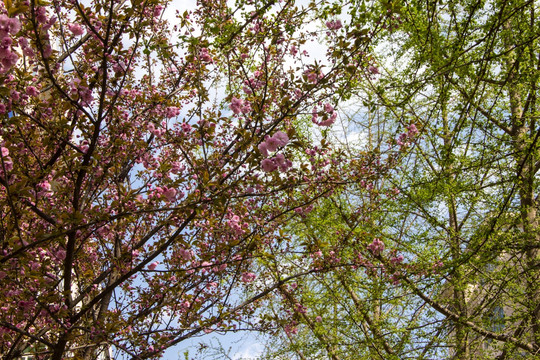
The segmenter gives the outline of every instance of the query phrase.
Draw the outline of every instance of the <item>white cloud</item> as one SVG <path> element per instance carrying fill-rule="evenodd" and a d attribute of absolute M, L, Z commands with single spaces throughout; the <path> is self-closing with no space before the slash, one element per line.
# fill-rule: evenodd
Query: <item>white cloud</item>
<path fill-rule="evenodd" d="M 236 354 L 231 358 L 234 360 L 253 360 L 257 359 L 261 356 L 264 349 L 263 345 L 259 343 L 255 342 L 244 347 L 240 348 Z"/>

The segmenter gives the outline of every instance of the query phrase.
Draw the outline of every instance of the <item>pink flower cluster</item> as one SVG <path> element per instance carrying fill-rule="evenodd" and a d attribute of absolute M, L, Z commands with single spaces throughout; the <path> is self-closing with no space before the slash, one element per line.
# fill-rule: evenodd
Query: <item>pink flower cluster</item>
<path fill-rule="evenodd" d="M 279 168 L 280 171 L 283 172 L 287 171 L 292 165 L 292 161 L 285 159 L 284 155 L 280 153 L 275 156 L 276 157 L 263 159 L 261 163 L 261 168 L 266 172 L 270 172 L 274 171 Z"/>
<path fill-rule="evenodd" d="M 248 283 L 252 282 L 256 279 L 256 275 L 255 274 L 250 272 L 247 272 L 242 274 L 242 280 L 244 283 Z"/>
<path fill-rule="evenodd" d="M 267 135 L 264 141 L 258 145 L 258 149 L 265 158 L 261 163 L 261 167 L 264 172 L 270 172 L 274 171 L 279 168 L 283 172 L 287 171 L 292 165 L 292 161 L 286 159 L 282 153 L 276 155 L 272 158 L 268 158 L 270 152 L 275 152 L 278 148 L 283 147 L 290 141 L 287 134 L 281 131 L 278 131 L 271 137 Z"/>
<path fill-rule="evenodd" d="M 211 63 L 214 61 L 209 53 L 207 48 L 202 48 L 199 53 L 199 57 L 203 62 L 207 62 Z"/>
<path fill-rule="evenodd" d="M 394 266 L 398 265 L 402 263 L 404 259 L 403 254 L 402 256 L 401 254 L 391 258 L 390 261 Z"/>
<path fill-rule="evenodd" d="M 315 84 L 321 79 L 325 76 L 324 75 L 322 72 L 315 70 L 311 69 L 305 71 L 304 74 L 309 82 Z"/>
<path fill-rule="evenodd" d="M 83 102 L 84 103 L 88 105 L 93 101 L 93 97 L 92 90 L 87 87 L 88 86 L 81 85 L 81 80 L 77 78 L 74 78 L 71 83 L 70 86 L 70 93 L 72 96 L 76 96 L 78 94 Z"/>
<path fill-rule="evenodd" d="M 42 196 L 48 197 L 52 196 L 53 193 L 51 184 L 47 181 L 45 180 L 37 184 L 37 189 L 38 187 L 39 191 L 36 195 L 38 196 L 36 197 L 44 197 Z"/>
<path fill-rule="evenodd" d="M 35 97 L 39 95 L 39 90 L 37 90 L 37 88 L 33 86 L 28 86 L 26 89 L 26 93 L 27 95 Z"/>
<path fill-rule="evenodd" d="M 293 321 L 289 324 L 285 325 L 284 330 L 288 335 L 294 335 L 298 334 L 298 329 L 296 325 L 297 324 L 296 321 Z"/>
<path fill-rule="evenodd" d="M 282 131 L 278 131 L 271 137 L 267 135 L 264 141 L 259 144 L 258 147 L 259 150 L 264 157 L 268 157 L 269 152 L 274 152 L 279 148 L 285 146 L 289 141 L 288 135 Z"/>
<path fill-rule="evenodd" d="M 153 197 L 158 198 L 162 198 L 165 202 L 169 203 L 174 202 L 177 198 L 181 198 L 185 195 L 184 194 L 183 192 L 178 193 L 176 189 L 164 186 L 162 187 L 157 187 L 150 193 L 149 198 Z"/>
<path fill-rule="evenodd" d="M 380 73 L 379 69 L 375 66 L 371 65 L 373 66 L 369 66 L 368 69 L 369 72 L 374 75 L 380 74 Z"/>
<path fill-rule="evenodd" d="M 15 65 L 18 59 L 18 55 L 14 52 L 13 52 L 11 48 L 13 41 L 9 34 L 14 35 L 20 31 L 21 25 L 18 19 L 14 18 L 10 18 L 3 14 L 0 17 L 0 73 L 6 73 L 11 67 Z"/>
<path fill-rule="evenodd" d="M 81 25 L 77 24 L 69 23 L 67 26 L 69 31 L 75 36 L 79 36 L 83 34 L 84 34 L 84 29 Z"/>
<path fill-rule="evenodd" d="M 244 231 L 240 222 L 240 217 L 237 215 L 233 215 L 228 221 L 229 228 L 230 227 L 233 231 L 234 233 L 238 235 L 242 235 L 244 232 Z"/>
<path fill-rule="evenodd" d="M 194 255 L 194 254 L 193 250 L 179 249 L 178 251 L 178 255 L 182 260 L 187 261 L 191 260 L 191 259 Z"/>
<path fill-rule="evenodd" d="M 9 156 L 9 151 L 6 147 L 1 147 L 1 155 L 0 172 L 0 176 L 4 176 L 4 169 L 7 171 L 11 171 L 13 168 L 13 162 L 11 158 Z"/>
<path fill-rule="evenodd" d="M 414 138 L 418 133 L 418 130 L 414 124 L 412 124 L 407 128 L 407 132 L 400 135 L 396 141 L 397 144 L 401 147 L 405 147 L 409 145 L 411 145 L 410 144 L 409 140 Z"/>
<path fill-rule="evenodd" d="M 171 172 L 174 174 L 178 174 L 183 171 L 185 170 L 185 166 L 183 165 L 179 162 L 174 162 L 172 163 Z"/>
<path fill-rule="evenodd" d="M 246 101 L 233 97 L 231 101 L 230 108 L 235 114 L 247 113 L 251 111 L 252 109 L 250 104 Z"/>
<path fill-rule="evenodd" d="M 368 249 L 371 251 L 374 256 L 378 256 L 379 255 L 384 251 L 385 247 L 384 243 L 379 239 L 377 238 L 375 238 L 372 243 L 368 245 Z"/>
<path fill-rule="evenodd" d="M 313 210 L 314 207 L 313 204 L 310 204 L 310 205 L 303 207 L 299 207 L 294 209 L 295 212 L 303 216 L 307 215 L 309 213 Z"/>
<path fill-rule="evenodd" d="M 48 18 L 46 8 L 43 6 L 41 6 L 37 8 L 36 13 L 36 19 L 38 23 L 43 24 L 47 23 L 48 22 Z"/>
<path fill-rule="evenodd" d="M 115 74 L 120 75 L 124 73 L 125 73 L 127 66 L 123 60 L 117 60 L 116 62 L 112 61 L 112 68 L 115 73 Z"/>
<path fill-rule="evenodd" d="M 158 5 L 154 8 L 153 12 L 153 16 L 155 17 L 159 17 L 160 16 L 162 11 L 164 7 L 162 5 Z"/>
<path fill-rule="evenodd" d="M 180 115 L 181 110 L 177 107 L 167 107 L 165 110 L 165 116 L 168 118 L 172 118 L 177 116 Z"/>
<path fill-rule="evenodd" d="M 30 47 L 27 39 L 23 37 L 20 37 L 18 41 L 20 46 L 22 50 L 24 55 L 31 58 L 35 56 L 35 54 L 32 48 Z"/>
<path fill-rule="evenodd" d="M 149 123 L 148 126 L 148 131 L 158 137 L 161 137 L 166 131 L 165 129 L 161 128 L 156 128 L 156 127 L 153 123 Z"/>
<path fill-rule="evenodd" d="M 411 138 L 417 135 L 418 134 L 418 130 L 416 126 L 413 124 L 411 124 L 408 128 L 408 136 Z"/>
<path fill-rule="evenodd" d="M 342 26 L 342 24 L 340 20 L 332 20 L 326 22 L 326 25 L 329 30 L 339 30 Z"/>
<path fill-rule="evenodd" d="M 164 198 L 165 198 L 167 202 L 173 202 L 176 198 L 177 193 L 176 189 L 172 188 L 163 187 L 163 191 L 162 194 Z"/>
<path fill-rule="evenodd" d="M 328 103 L 327 102 L 324 106 L 324 113 L 325 111 L 324 118 L 320 121 L 318 120 L 319 114 L 319 113 L 316 106 L 312 111 L 312 122 L 318 125 L 319 126 L 330 126 L 334 123 L 337 118 L 337 113 L 332 105 Z"/>
<path fill-rule="evenodd" d="M 254 71 L 254 76 L 249 79 L 244 81 L 245 86 L 243 86 L 243 90 L 246 94 L 250 94 L 254 91 L 252 90 L 257 90 L 264 86 L 264 82 L 259 78 L 264 74 L 260 71 Z"/>

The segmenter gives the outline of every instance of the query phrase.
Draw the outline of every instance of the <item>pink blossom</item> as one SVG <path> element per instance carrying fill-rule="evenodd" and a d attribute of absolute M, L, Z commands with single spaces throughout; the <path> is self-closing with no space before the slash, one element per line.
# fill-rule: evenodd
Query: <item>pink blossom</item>
<path fill-rule="evenodd" d="M 266 142 L 263 142 L 259 144 L 258 147 L 259 150 L 263 156 L 264 157 L 268 157 L 268 151 L 267 147 Z"/>
<path fill-rule="evenodd" d="M 411 138 L 418 134 L 418 130 L 415 124 L 411 124 L 408 128 L 408 130 L 407 135 Z"/>
<path fill-rule="evenodd" d="M 285 133 L 281 131 L 277 131 L 272 137 L 278 144 L 278 146 L 282 147 L 286 145 L 289 141 L 288 135 Z"/>
<path fill-rule="evenodd" d="M 251 112 L 252 110 L 251 104 L 249 102 L 245 101 L 242 107 L 241 108 L 241 112 L 245 114 Z"/>
<path fill-rule="evenodd" d="M 60 248 L 60 249 L 57 250 L 55 255 L 57 259 L 62 260 L 64 260 L 66 256 L 66 252 L 65 250 Z"/>
<path fill-rule="evenodd" d="M 380 73 L 378 68 L 374 66 L 369 66 L 368 69 L 369 72 L 373 74 L 378 74 Z"/>
<path fill-rule="evenodd" d="M 42 7 L 38 7 L 36 13 L 36 19 L 38 22 L 43 24 L 47 22 L 48 20 L 45 7 L 41 6 Z"/>
<path fill-rule="evenodd" d="M 233 97 L 231 100 L 230 109 L 236 114 L 240 114 L 241 112 L 241 108 L 243 104 L 243 100 Z"/>
<path fill-rule="evenodd" d="M 5 47 L 3 46 L 1 47 L 0 48 L 0 59 L 8 58 L 9 57 L 11 53 L 11 49 L 9 47 Z"/>
<path fill-rule="evenodd" d="M 265 172 L 271 172 L 277 169 L 278 165 L 275 163 L 273 159 L 267 159 L 269 158 L 262 160 L 261 165 L 262 170 Z"/>
<path fill-rule="evenodd" d="M 169 202 L 173 202 L 176 198 L 177 191 L 173 188 L 167 188 L 165 187 L 163 192 L 162 194 L 166 199 Z"/>
<path fill-rule="evenodd" d="M 184 260 L 187 261 L 188 261 L 192 258 L 193 254 L 193 251 L 191 250 L 180 249 L 179 252 L 180 257 Z"/>
<path fill-rule="evenodd" d="M 6 37 L 2 39 L 1 44 L 2 47 L 7 48 L 11 46 L 13 42 L 13 41 L 10 37 Z"/>
<path fill-rule="evenodd" d="M 11 158 L 9 157 L 7 157 L 3 159 L 3 167 L 4 167 L 6 171 L 11 171 L 13 168 L 13 162 Z M 1 172 L 3 170 L 1 169 L 0 169 Z"/>
<path fill-rule="evenodd" d="M 243 273 L 242 276 L 242 281 L 245 283 L 249 283 L 255 280 L 256 276 L 254 273 L 249 272 L 247 273 Z"/>
<path fill-rule="evenodd" d="M 0 47 L 0 55 L 1 63 L 3 67 L 2 71 L 5 72 L 10 68 L 15 65 L 18 59 L 18 57 L 17 53 L 11 51 L 11 49 L 9 48 Z"/>
<path fill-rule="evenodd" d="M 180 109 L 177 107 L 167 107 L 165 110 L 165 116 L 168 118 L 172 118 L 178 116 L 180 113 Z"/>
<path fill-rule="evenodd" d="M 340 20 L 332 20 L 326 22 L 326 25 L 329 30 L 339 30 L 342 26 L 342 24 Z"/>
<path fill-rule="evenodd" d="M 8 156 L 9 154 L 9 149 L 5 148 L 6 147 L 1 147 L 1 152 L 2 156 Z"/>
<path fill-rule="evenodd" d="M 47 181 L 43 180 L 45 181 L 40 182 L 37 186 L 41 189 L 43 193 L 50 193 L 52 189 L 52 188 L 51 184 Z"/>
<path fill-rule="evenodd" d="M 289 335 L 296 335 L 298 332 L 298 328 L 294 325 L 296 325 L 296 322 L 293 321 L 291 324 L 287 324 L 284 328 L 284 331 Z"/>
<path fill-rule="evenodd" d="M 393 265 L 397 265 L 402 263 L 404 259 L 403 255 L 398 255 L 398 256 L 391 258 L 390 261 Z"/>
<path fill-rule="evenodd" d="M 26 38 L 22 37 L 21 37 L 18 39 L 19 45 L 22 47 L 20 48 L 24 48 L 28 47 L 28 41 Z"/>
<path fill-rule="evenodd" d="M 43 49 L 43 55 L 45 59 L 49 58 L 52 54 L 52 47 L 50 45 L 46 44 L 45 45 Z"/>
<path fill-rule="evenodd" d="M 154 8 L 153 15 L 155 17 L 159 17 L 163 9 L 163 6 L 162 5 L 158 5 Z"/>
<path fill-rule="evenodd" d="M 384 251 L 385 247 L 384 243 L 379 239 L 375 238 L 371 244 L 369 246 L 368 244 L 368 249 L 371 251 L 374 256 L 378 256 L 379 255 Z"/>
<path fill-rule="evenodd" d="M 18 101 L 20 98 L 20 93 L 18 91 L 12 90 L 11 93 L 11 98 L 16 101 Z"/>
<path fill-rule="evenodd" d="M 266 136 L 265 141 L 258 145 L 259 150 L 264 157 L 268 157 L 268 152 L 272 152 L 276 151 L 280 147 L 285 146 L 289 141 L 287 134 L 281 131 L 277 131 L 272 137 Z"/>
<path fill-rule="evenodd" d="M 34 96 L 34 97 L 39 95 L 39 91 L 33 86 L 28 86 L 26 90 L 26 93 L 30 96 Z"/>
<path fill-rule="evenodd" d="M 273 152 L 277 150 L 280 145 L 280 141 L 277 139 L 273 137 L 268 137 L 265 142 L 266 142 L 267 149 L 271 152 Z"/>
<path fill-rule="evenodd" d="M 316 73 L 313 71 L 307 71 L 305 74 L 309 82 L 314 83 L 316 83 L 318 78 Z"/>
<path fill-rule="evenodd" d="M 337 112 L 333 111 L 329 117 L 325 120 L 321 121 L 317 123 L 320 126 L 331 126 L 335 121 L 337 117 Z"/>
<path fill-rule="evenodd" d="M 172 164 L 171 171 L 173 174 L 177 174 L 185 169 L 185 166 L 181 165 L 181 163 L 179 162 L 173 162 Z"/>
<path fill-rule="evenodd" d="M 0 32 L 3 36 L 1 37 L 4 37 L 6 33 L 15 34 L 19 32 L 21 27 L 20 21 L 16 18 L 9 18 L 7 15 L 4 14 L 0 15 Z"/>
<path fill-rule="evenodd" d="M 209 53 L 207 48 L 202 48 L 200 51 L 199 55 L 201 60 L 205 62 L 212 62 L 213 59 Z"/>
<path fill-rule="evenodd" d="M 288 170 L 292 165 L 292 163 L 290 160 L 286 160 L 283 154 L 280 153 L 275 156 L 274 161 L 282 172 L 284 172 Z"/>
<path fill-rule="evenodd" d="M 126 64 L 122 61 L 118 61 L 112 65 L 112 68 L 114 72 L 119 74 L 124 72 L 126 68 Z"/>
<path fill-rule="evenodd" d="M 18 18 L 10 18 L 8 27 L 11 34 L 15 34 L 19 32 L 21 28 L 21 24 Z"/>
<path fill-rule="evenodd" d="M 291 55 L 295 56 L 298 52 L 298 50 L 293 44 L 290 49 L 290 51 Z"/>
<path fill-rule="evenodd" d="M 186 123 L 182 123 L 181 126 L 183 132 L 187 133 L 191 132 L 192 128 L 190 124 Z"/>
<path fill-rule="evenodd" d="M 153 270 L 158 266 L 159 262 L 155 261 L 157 262 L 154 262 L 148 265 L 148 269 L 151 270 Z"/>
<path fill-rule="evenodd" d="M 329 103 L 326 103 L 324 106 L 324 111 L 328 113 L 332 113 L 334 110 L 333 106 Z"/>

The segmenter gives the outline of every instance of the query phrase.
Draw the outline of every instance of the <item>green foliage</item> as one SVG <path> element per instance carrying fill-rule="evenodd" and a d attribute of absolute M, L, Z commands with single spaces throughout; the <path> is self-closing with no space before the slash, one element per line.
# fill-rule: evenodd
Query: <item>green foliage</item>
<path fill-rule="evenodd" d="M 380 358 L 401 358 L 511 359 L 521 356 L 536 359 L 540 348 L 540 275 L 539 268 L 540 232 L 537 212 L 539 153 L 537 88 L 540 27 L 535 18 L 539 6 L 530 2 L 467 1 L 411 2 L 406 3 L 357 1 L 351 8 L 352 20 L 348 27 L 384 24 L 384 31 L 373 31 L 375 56 L 381 75 L 355 78 L 353 92 L 367 116 L 355 118 L 371 137 L 377 132 L 397 139 L 414 124 L 420 135 L 402 146 L 392 168 L 373 183 L 376 191 L 362 190 L 361 177 L 314 212 L 289 228 L 298 246 L 310 253 L 319 248 L 326 256 L 330 250 L 339 254 L 340 260 L 322 271 L 298 282 L 303 290 L 298 299 L 310 315 L 323 314 L 324 338 L 306 319 L 300 320 L 298 340 L 290 335 L 280 351 L 287 349 L 299 359 L 314 356 L 310 349 L 316 348 L 323 357 L 337 359 Z M 374 256 L 367 247 L 374 238 L 381 238 L 387 249 L 379 256 Z M 397 254 L 404 255 L 403 265 L 397 266 L 390 260 Z M 388 275 L 374 276 L 373 265 Z M 399 196 L 384 196 L 394 189 L 399 190 Z M 359 253 L 369 262 L 353 261 Z M 399 273 L 393 281 L 388 274 Z"/>

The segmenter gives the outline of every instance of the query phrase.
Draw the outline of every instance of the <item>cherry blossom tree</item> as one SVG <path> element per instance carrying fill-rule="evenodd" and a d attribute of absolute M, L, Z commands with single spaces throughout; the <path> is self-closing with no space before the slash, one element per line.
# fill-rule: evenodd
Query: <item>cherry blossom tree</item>
<path fill-rule="evenodd" d="M 335 103 L 346 94 L 349 85 L 372 65 L 368 56 L 369 35 L 363 30 L 331 17 L 336 4 L 295 5 L 294 1 L 199 1 L 195 9 L 174 12 L 170 4 L 160 0 L 62 1 L 6 0 L 0 8 L 0 117 L 2 124 L 0 131 L 0 352 L 4 359 L 14 359 L 27 350 L 40 359 L 111 357 L 138 359 L 157 358 L 168 348 L 202 333 L 233 330 L 255 311 L 260 300 L 295 276 L 291 274 L 260 286 L 251 297 L 240 300 L 236 295 L 242 287 L 253 287 L 259 276 L 253 260 L 268 257 L 281 238 L 278 230 L 290 219 L 302 215 L 348 180 L 344 174 L 351 173 L 349 160 L 327 142 L 314 142 L 297 131 L 302 119 L 312 120 L 313 131 L 322 131 L 336 121 Z M 327 51 L 319 61 L 310 52 L 312 40 Z"/>

